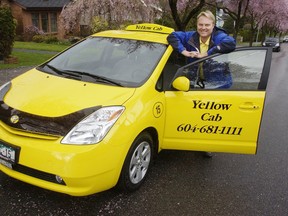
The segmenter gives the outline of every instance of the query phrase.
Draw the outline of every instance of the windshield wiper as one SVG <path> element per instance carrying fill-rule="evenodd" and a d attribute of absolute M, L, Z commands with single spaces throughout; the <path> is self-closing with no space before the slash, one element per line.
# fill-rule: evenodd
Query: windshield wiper
<path fill-rule="evenodd" d="M 82 78 L 81 74 L 70 71 L 66 71 L 58 69 L 51 65 L 47 64 L 45 65 L 54 72 L 60 75 L 68 75 L 73 77 L 74 78 L 80 79 Z"/>
<path fill-rule="evenodd" d="M 83 78 L 83 76 L 87 76 L 94 79 L 95 80 L 99 82 L 100 81 L 106 83 L 112 84 L 118 86 L 122 86 L 120 87 L 124 86 L 118 82 L 115 81 L 106 77 L 101 76 L 93 74 L 91 74 L 86 72 L 74 71 L 70 70 L 66 70 L 63 72 L 74 73 L 78 74 L 82 76 L 82 80 Z"/>
<path fill-rule="evenodd" d="M 45 65 L 54 72 L 60 75 L 69 75 L 70 78 L 77 78 L 79 80 L 83 80 L 83 76 L 87 76 L 94 79 L 95 80 L 99 82 L 100 81 L 106 83 L 112 84 L 118 86 L 122 86 L 120 87 L 124 86 L 118 82 L 112 80 L 108 78 L 97 75 L 92 74 L 85 72 L 69 70 L 62 70 L 58 69 L 51 65 L 47 64 Z"/>

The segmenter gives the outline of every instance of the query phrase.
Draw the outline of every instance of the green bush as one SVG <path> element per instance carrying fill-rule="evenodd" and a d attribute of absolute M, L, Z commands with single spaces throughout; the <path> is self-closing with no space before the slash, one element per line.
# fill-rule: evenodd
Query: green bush
<path fill-rule="evenodd" d="M 251 35 L 251 34 L 249 29 L 241 29 L 239 32 L 239 36 L 240 34 L 243 38 L 243 42 L 249 42 Z"/>
<path fill-rule="evenodd" d="M 48 44 L 55 43 L 59 42 L 58 38 L 56 36 L 52 35 L 45 35 L 41 34 L 43 35 L 35 35 L 32 37 L 32 41 L 37 43 L 41 43 L 43 42 Z"/>
<path fill-rule="evenodd" d="M 44 35 L 34 35 L 32 38 L 32 42 L 39 43 L 41 43 L 45 41 Z"/>
<path fill-rule="evenodd" d="M 13 45 L 16 33 L 15 34 L 16 26 L 16 22 L 13 18 L 10 8 L 4 7 L 0 7 L 0 59 L 3 58 L 8 57 L 12 52 Z"/>
<path fill-rule="evenodd" d="M 53 43 L 57 43 L 58 42 L 58 38 L 54 35 L 46 35 L 45 37 L 45 41 L 44 42 L 49 44 Z"/>
<path fill-rule="evenodd" d="M 109 29 L 109 25 L 107 21 L 104 19 L 98 16 L 96 16 L 92 18 L 91 26 L 91 30 L 93 34 L 94 33 Z"/>

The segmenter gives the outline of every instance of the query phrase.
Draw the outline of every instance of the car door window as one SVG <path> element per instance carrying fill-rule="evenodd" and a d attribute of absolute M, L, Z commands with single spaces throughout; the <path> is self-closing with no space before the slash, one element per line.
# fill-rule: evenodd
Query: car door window
<path fill-rule="evenodd" d="M 237 50 L 233 52 L 226 54 L 216 55 L 215 57 L 197 61 L 182 68 L 183 73 L 188 77 L 191 82 L 191 88 L 202 89 L 212 89 L 217 90 L 221 89 L 238 90 L 255 90 L 263 88 L 268 83 L 261 83 L 261 79 L 262 75 L 265 76 L 262 72 L 265 67 L 265 56 L 267 55 L 267 51 L 259 48 L 255 50 Z"/>
<path fill-rule="evenodd" d="M 163 69 L 163 71 L 159 80 L 158 81 L 157 85 L 158 87 L 156 88 L 163 90 L 172 90 L 171 85 L 171 83 L 178 69 L 186 65 L 187 65 L 187 58 L 181 54 L 174 50 L 173 50 L 166 64 Z"/>

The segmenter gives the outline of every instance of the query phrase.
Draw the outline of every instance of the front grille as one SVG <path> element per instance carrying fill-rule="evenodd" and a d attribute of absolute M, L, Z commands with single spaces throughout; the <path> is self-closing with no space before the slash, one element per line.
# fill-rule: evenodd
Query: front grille
<path fill-rule="evenodd" d="M 55 117 L 48 117 L 36 115 L 24 112 L 13 108 L 4 103 L 0 97 L 0 120 L 7 125 L 11 127 L 19 130 L 26 131 L 31 133 L 44 134 L 58 136 L 63 136 L 67 134 L 77 123 L 87 116 L 94 112 L 100 108 L 100 106 L 91 107 L 68 114 L 63 116 Z M 13 117 L 17 119 L 17 121 L 13 121 Z"/>
<path fill-rule="evenodd" d="M 267 46 L 272 47 L 276 45 L 273 43 L 267 43 L 266 42 Z"/>
<path fill-rule="evenodd" d="M 54 183 L 62 185 L 66 185 L 64 181 L 63 181 L 60 183 L 56 181 L 56 176 L 52 174 L 44 172 L 34 169 L 28 167 L 23 165 L 18 164 L 14 164 L 16 165 L 13 165 L 13 170 L 24 174 L 30 176 L 43 180 Z"/>

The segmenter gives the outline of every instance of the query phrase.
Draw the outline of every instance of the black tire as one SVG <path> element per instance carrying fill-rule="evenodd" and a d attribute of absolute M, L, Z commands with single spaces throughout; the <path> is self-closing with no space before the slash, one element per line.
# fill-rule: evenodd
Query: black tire
<path fill-rule="evenodd" d="M 119 179 L 117 188 L 123 191 L 130 192 L 137 190 L 143 183 L 146 178 L 151 166 L 153 159 L 154 152 L 153 151 L 153 140 L 150 134 L 146 132 L 143 132 L 137 136 L 129 150 L 124 163 Z"/>

